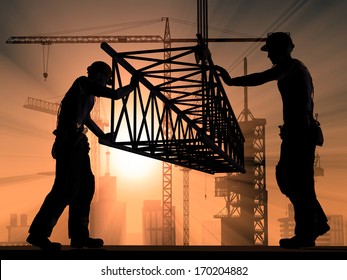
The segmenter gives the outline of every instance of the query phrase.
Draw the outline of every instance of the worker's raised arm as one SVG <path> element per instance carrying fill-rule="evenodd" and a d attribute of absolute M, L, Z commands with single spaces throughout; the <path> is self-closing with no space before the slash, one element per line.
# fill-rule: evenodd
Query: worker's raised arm
<path fill-rule="evenodd" d="M 222 79 L 223 79 L 224 83 L 230 86 L 257 86 L 271 81 L 276 80 L 280 77 L 280 72 L 278 71 L 280 70 L 275 67 L 262 72 L 250 74 L 248 75 L 232 78 L 230 76 L 228 72 L 223 68 L 217 65 L 216 64 L 215 68 Z"/>
<path fill-rule="evenodd" d="M 138 85 L 139 81 L 139 74 L 137 73 L 132 76 L 132 77 L 129 85 L 119 88 L 115 91 L 117 91 L 117 97 L 114 99 L 120 99 L 128 95 L 133 91 L 135 90 Z"/>
<path fill-rule="evenodd" d="M 128 85 L 117 89 L 112 89 L 108 87 L 104 86 L 102 86 L 96 82 L 87 77 L 83 76 L 78 78 L 76 81 L 79 85 L 78 85 L 83 92 L 88 95 L 91 95 L 99 97 L 103 97 L 113 99 L 120 99 L 134 91 L 137 85 L 137 83 L 135 79 L 131 81 L 132 82 Z"/>

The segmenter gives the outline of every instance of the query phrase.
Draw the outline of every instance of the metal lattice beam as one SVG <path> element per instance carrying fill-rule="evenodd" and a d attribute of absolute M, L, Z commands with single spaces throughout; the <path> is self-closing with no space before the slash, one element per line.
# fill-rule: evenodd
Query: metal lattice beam
<path fill-rule="evenodd" d="M 8 38 L 6 42 L 8 44 L 40 44 L 44 45 L 59 44 L 75 44 L 95 43 L 100 44 L 104 42 L 111 43 L 163 43 L 166 39 L 158 35 L 143 35 L 133 36 L 129 35 L 125 36 L 115 36 L 111 35 L 107 36 L 95 36 L 90 35 L 86 36 L 13 36 Z M 236 43 L 246 42 L 251 43 L 263 42 L 266 41 L 266 38 L 255 37 L 253 38 L 208 38 L 206 41 L 210 42 L 227 43 L 227 42 Z M 194 38 L 170 38 L 169 43 L 196 43 L 198 39 Z"/>
<path fill-rule="evenodd" d="M 28 97 L 24 105 L 22 106 L 25 108 L 43 112 L 46 113 L 56 116 L 58 112 L 60 107 L 60 103 L 54 103 L 39 99 L 30 97 Z"/>
<path fill-rule="evenodd" d="M 118 53 L 106 42 L 100 46 L 120 65 L 132 75 L 140 71 L 140 85 L 134 93 L 123 99 L 122 110 L 110 117 L 115 121 L 114 142 L 101 143 L 106 145 L 204 172 L 208 173 L 229 172 L 244 172 L 243 145 L 244 139 L 219 77 L 213 69 L 213 63 L 210 58 L 203 58 L 203 45 L 199 45 L 191 47 L 171 48 L 171 54 L 170 62 L 172 66 L 170 70 L 163 70 L 163 64 L 169 62 L 157 57 L 164 49 Z M 146 64 L 137 70 L 129 62 Z M 171 71 L 170 82 L 166 81 L 165 71 Z M 195 62 L 197 57 L 202 58 L 201 63 Z M 168 99 L 165 93 L 171 93 L 171 99 Z M 167 128 L 162 126 L 165 119 Z"/>
<path fill-rule="evenodd" d="M 109 35 L 111 36 L 14 36 L 9 38 L 6 42 L 8 44 L 41 44 L 45 45 L 56 44 L 89 43 L 100 43 L 104 42 L 115 43 L 163 43 L 163 38 L 158 35 L 150 35 L 144 36 L 146 35 L 130 36 L 115 36 Z"/>

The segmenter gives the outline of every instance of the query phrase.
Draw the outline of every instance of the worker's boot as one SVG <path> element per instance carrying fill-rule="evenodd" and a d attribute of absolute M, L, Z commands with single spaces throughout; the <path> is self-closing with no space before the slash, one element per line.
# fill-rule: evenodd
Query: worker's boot
<path fill-rule="evenodd" d="M 100 248 L 104 245 L 104 241 L 102 239 L 96 238 L 92 238 L 89 237 L 81 239 L 79 238 L 71 238 L 70 246 L 74 248 L 78 248 L 80 249 L 85 247 L 88 248 Z"/>
<path fill-rule="evenodd" d="M 323 235 L 329 231 L 330 229 L 330 225 L 329 227 L 328 223 L 324 223 L 324 224 L 319 225 L 315 231 L 315 238 L 317 238 L 319 236 Z"/>
<path fill-rule="evenodd" d="M 300 236 L 295 235 L 294 237 L 290 238 L 288 238 L 280 239 L 279 244 L 281 248 L 290 249 L 298 249 L 308 247 L 314 247 L 315 245 L 315 240 L 311 238 L 300 237 Z"/>
<path fill-rule="evenodd" d="M 30 233 L 26 241 L 30 244 L 34 246 L 38 247 L 43 250 L 50 251 L 57 251 L 61 249 L 61 244 L 57 242 L 51 242 L 48 238 L 48 237 L 37 235 Z"/>

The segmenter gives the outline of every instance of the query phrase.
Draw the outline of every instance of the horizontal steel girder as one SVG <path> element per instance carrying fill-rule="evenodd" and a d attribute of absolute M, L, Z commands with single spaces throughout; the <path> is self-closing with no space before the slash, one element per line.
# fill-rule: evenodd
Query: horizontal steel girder
<path fill-rule="evenodd" d="M 214 68 L 210 57 L 203 58 L 206 53 L 205 46 L 201 45 L 186 47 L 117 53 L 108 43 L 102 43 L 101 48 L 113 59 L 113 70 L 116 83 L 115 87 L 122 86 L 122 77 L 125 70 L 132 75 L 139 73 L 139 85 L 136 90 L 122 100 L 122 105 L 117 110 L 115 105 L 121 102 L 111 101 L 111 132 L 113 136 L 112 142 L 99 140 L 101 144 L 193 169 L 208 173 L 244 172 L 244 138 L 222 84 Z M 162 59 L 164 52 L 170 52 L 170 58 Z M 136 69 L 131 65 L 137 65 Z"/>

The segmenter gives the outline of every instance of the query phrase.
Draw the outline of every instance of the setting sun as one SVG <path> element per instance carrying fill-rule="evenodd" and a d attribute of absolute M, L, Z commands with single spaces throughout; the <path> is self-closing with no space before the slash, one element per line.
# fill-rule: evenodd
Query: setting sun
<path fill-rule="evenodd" d="M 138 155 L 133 153 L 120 150 L 112 150 L 110 157 L 110 167 L 118 177 L 122 177 L 128 181 L 146 181 L 153 177 L 158 175 L 159 168 L 161 167 L 161 162 L 144 156 Z"/>

